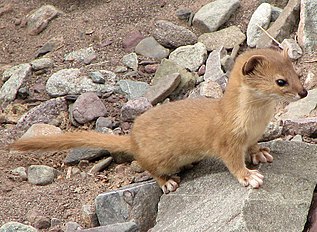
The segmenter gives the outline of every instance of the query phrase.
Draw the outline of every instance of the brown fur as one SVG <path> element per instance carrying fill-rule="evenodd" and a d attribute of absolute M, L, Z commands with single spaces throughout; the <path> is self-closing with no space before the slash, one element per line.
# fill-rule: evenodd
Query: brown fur
<path fill-rule="evenodd" d="M 203 98 L 197 99 L 187 99 L 157 106 L 146 112 L 137 118 L 129 136 L 123 136 L 107 135 L 94 132 L 79 132 L 53 136 L 18 140 L 11 147 L 17 150 L 25 151 L 30 150 L 57 150 L 78 147 L 95 147 L 104 148 L 112 152 L 121 151 L 131 153 L 144 169 L 149 171 L 162 187 L 164 192 L 174 191 L 178 186 L 178 179 L 170 176 L 178 172 L 180 168 L 209 156 L 213 156 L 222 160 L 234 176 L 245 186 L 250 185 L 255 188 L 259 187 L 262 183 L 263 176 L 256 171 L 247 169 L 245 165 L 245 154 L 249 152 L 254 163 L 263 162 L 271 162 L 273 158 L 269 153 L 269 149 L 261 148 L 256 144 L 273 116 L 276 100 L 282 100 L 293 101 L 306 96 L 307 94 L 293 68 L 292 64 L 284 54 L 270 49 L 256 49 L 244 53 L 238 57 L 231 73 L 228 86 L 222 99 L 216 100 Z M 282 79 L 288 82 L 288 85 L 281 87 L 276 84 L 276 79 Z"/>

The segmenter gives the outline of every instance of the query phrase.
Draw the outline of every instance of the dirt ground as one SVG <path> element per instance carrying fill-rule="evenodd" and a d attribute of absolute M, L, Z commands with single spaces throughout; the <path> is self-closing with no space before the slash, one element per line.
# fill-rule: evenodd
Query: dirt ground
<path fill-rule="evenodd" d="M 49 57 L 53 58 L 55 66 L 47 72 L 32 76 L 26 85 L 31 86 L 35 84 L 43 85 L 49 76 L 56 71 L 68 67 L 82 67 L 78 64 L 63 63 L 63 58 L 66 53 L 82 48 L 93 46 L 98 54 L 92 65 L 85 68 L 102 69 L 114 71 L 115 67 L 120 64 L 120 60 L 125 53 L 122 47 L 122 40 L 131 31 L 138 30 L 145 36 L 150 35 L 153 28 L 153 21 L 160 19 L 166 19 L 181 25 L 188 26 L 183 22 L 178 20 L 175 15 L 175 11 L 181 7 L 191 8 L 195 13 L 201 6 L 211 1 L 207 0 L 103 0 L 53 0 L 49 1 L 39 0 L 26 1 L 16 0 L 0 0 L 0 7 L 11 5 L 12 10 L 0 16 L 0 74 L 7 67 L 33 60 L 37 51 L 45 42 L 54 37 L 63 39 L 59 49 L 50 53 Z M 83 177 L 79 175 L 72 176 L 68 179 L 65 178 L 68 167 L 62 166 L 62 161 L 67 152 L 43 153 L 30 153 L 24 154 L 8 151 L 5 146 L 12 141 L 14 137 L 7 136 L 14 124 L 1 124 L 0 129 L 0 217 L 0 225 L 10 221 L 15 221 L 30 224 L 28 216 L 35 210 L 45 217 L 62 219 L 62 223 L 74 221 L 84 226 L 81 214 L 81 207 L 85 204 L 92 204 L 95 197 L 101 193 L 131 183 L 135 173 L 131 172 L 128 164 L 118 165 L 112 164 L 109 169 L 103 172 L 98 176 L 89 176 Z M 46 186 L 34 186 L 10 174 L 10 170 L 20 166 L 27 167 L 33 164 L 42 164 L 57 168 L 64 174 L 53 183 Z M 44 31 L 36 36 L 27 35 L 27 29 L 22 25 L 27 14 L 45 4 L 52 4 L 63 12 L 62 16 L 54 19 Z M 238 25 L 244 33 L 252 13 L 260 3 L 257 1 L 241 0 L 241 6 L 225 26 L 232 25 Z M 29 108 L 50 98 L 44 93 L 32 93 L 27 100 L 15 100 Z M 309 63 L 300 63 L 304 74 L 311 68 Z M 92 164 L 86 167 L 80 167 L 84 171 L 88 171 Z M 64 129 L 72 129 L 69 123 Z"/>

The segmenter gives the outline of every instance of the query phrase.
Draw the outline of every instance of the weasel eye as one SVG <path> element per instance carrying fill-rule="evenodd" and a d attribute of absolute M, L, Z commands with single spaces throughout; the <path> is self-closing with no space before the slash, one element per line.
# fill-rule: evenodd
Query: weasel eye
<path fill-rule="evenodd" d="M 277 79 L 279 80 L 276 80 L 276 84 L 281 87 L 282 87 L 288 84 L 286 80 L 281 79 Z"/>

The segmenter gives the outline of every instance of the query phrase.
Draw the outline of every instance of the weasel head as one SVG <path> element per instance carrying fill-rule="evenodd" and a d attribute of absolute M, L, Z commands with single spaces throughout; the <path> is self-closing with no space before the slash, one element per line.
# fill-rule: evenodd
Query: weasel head
<path fill-rule="evenodd" d="M 245 57 L 241 66 L 242 82 L 250 88 L 256 91 L 252 91 L 257 93 L 257 95 L 264 98 L 275 100 L 280 100 L 289 102 L 298 100 L 307 96 L 307 90 L 303 86 L 287 54 L 287 50 L 282 52 L 271 49 L 255 49 L 255 51 L 251 52 Z"/>

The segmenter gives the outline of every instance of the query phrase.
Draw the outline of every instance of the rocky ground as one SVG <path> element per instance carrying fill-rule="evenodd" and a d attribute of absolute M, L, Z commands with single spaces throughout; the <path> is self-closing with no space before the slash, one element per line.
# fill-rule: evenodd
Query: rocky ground
<path fill-rule="evenodd" d="M 0 225 L 13 221 L 33 226 L 42 230 L 71 230 L 79 224 L 83 228 L 97 225 L 92 216 L 94 201 L 97 195 L 123 186 L 148 180 L 150 176 L 127 157 L 117 156 L 98 150 L 74 150 L 70 152 L 22 153 L 8 151 L 7 145 L 21 136 L 30 136 L 41 133 L 59 133 L 63 131 L 96 130 L 106 133 L 123 134 L 129 133 L 134 117 L 159 103 L 190 97 L 204 96 L 217 98 L 222 96 L 235 56 L 250 47 L 267 45 L 267 38 L 255 24 L 261 25 L 283 45 L 288 47 L 297 69 L 306 87 L 311 90 L 309 99 L 299 105 L 305 105 L 304 109 L 296 105 L 290 105 L 288 111 L 292 118 L 285 114 L 271 124 L 265 139 L 282 138 L 288 140 L 299 134 L 299 140 L 315 143 L 316 116 L 313 110 L 316 105 L 316 53 L 307 33 L 297 33 L 299 13 L 298 6 L 300 1 L 290 0 L 286 7 L 287 1 L 265 1 L 231 0 L 232 7 L 216 26 L 205 24 L 198 11 L 209 2 L 205 0 L 135 1 L 122 0 L 116 1 L 35 1 L 27 2 L 1 0 L 0 5 L 0 73 L 2 77 L 0 81 L 0 124 L 0 153 L 2 158 L 0 162 Z M 50 173 L 43 180 L 38 173 Z M 52 6 L 36 11 L 48 3 Z M 259 7 L 262 2 L 272 3 Z M 304 51 L 296 44 L 297 39 Z M 38 123 L 50 124 L 32 126 Z M 212 31 L 217 31 L 213 34 L 205 33 Z"/>

